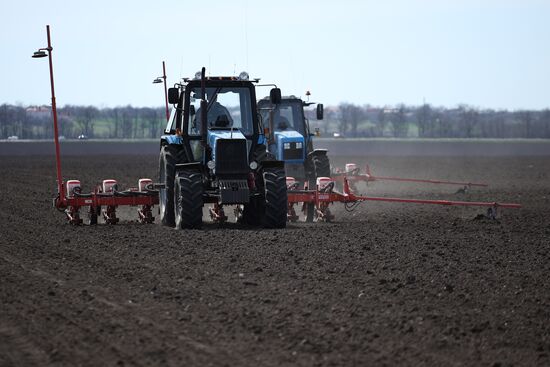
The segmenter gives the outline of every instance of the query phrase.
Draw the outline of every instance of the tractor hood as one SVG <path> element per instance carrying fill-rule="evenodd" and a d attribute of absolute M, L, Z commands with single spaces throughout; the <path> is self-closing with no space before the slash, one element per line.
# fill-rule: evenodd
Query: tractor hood
<path fill-rule="evenodd" d="M 274 135 L 278 152 L 277 156 L 282 158 L 285 162 L 292 163 L 300 163 L 304 161 L 305 155 L 304 157 L 305 146 L 304 137 L 298 132 L 294 130 L 290 129 L 285 129 L 287 130 L 275 131 Z"/>
<path fill-rule="evenodd" d="M 290 129 L 286 129 L 286 130 L 279 131 L 275 131 L 274 134 L 278 142 L 282 139 L 294 139 L 298 138 L 303 140 L 303 136 L 295 130 Z"/>

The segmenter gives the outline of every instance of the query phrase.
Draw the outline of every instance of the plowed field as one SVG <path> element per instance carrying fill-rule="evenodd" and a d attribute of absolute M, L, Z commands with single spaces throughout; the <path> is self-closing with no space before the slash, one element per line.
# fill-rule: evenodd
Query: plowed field
<path fill-rule="evenodd" d="M 479 217 L 484 209 L 364 202 L 352 214 L 334 205 L 335 223 L 289 224 L 286 230 L 263 230 L 231 224 L 206 224 L 202 231 L 179 231 L 159 225 L 138 225 L 134 208 L 120 211 L 121 224 L 72 227 L 50 204 L 56 186 L 53 157 L 2 157 L 0 161 L 0 366 L 101 366 L 105 365 L 232 366 L 378 366 L 413 365 L 448 366 L 549 366 L 550 358 L 550 157 L 495 158 L 375 157 L 338 158 L 338 166 L 350 161 L 362 164 L 369 161 L 374 174 L 487 182 L 491 186 L 457 194 L 456 187 L 378 182 L 358 189 L 379 196 L 520 202 L 525 207 L 501 211 L 497 222 Z M 82 156 L 64 158 L 64 178 L 79 178 L 87 190 L 104 178 L 116 178 L 123 187 L 136 186 L 139 177 L 156 177 L 156 156 Z"/>

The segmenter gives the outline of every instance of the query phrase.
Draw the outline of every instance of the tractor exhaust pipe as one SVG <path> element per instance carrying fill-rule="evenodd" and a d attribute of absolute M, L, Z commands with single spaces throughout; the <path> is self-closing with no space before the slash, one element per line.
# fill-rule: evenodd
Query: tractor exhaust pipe
<path fill-rule="evenodd" d="M 207 113 L 208 105 L 206 100 L 205 73 L 205 67 L 202 67 L 201 74 L 201 92 L 202 96 L 200 110 L 201 108 L 201 143 L 205 149 L 207 145 Z"/>

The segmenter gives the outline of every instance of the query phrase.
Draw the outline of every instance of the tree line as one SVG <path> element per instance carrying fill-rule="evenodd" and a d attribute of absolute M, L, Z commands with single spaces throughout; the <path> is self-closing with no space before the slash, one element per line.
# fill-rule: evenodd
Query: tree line
<path fill-rule="evenodd" d="M 317 128 L 326 136 L 359 137 L 394 137 L 449 138 L 550 138 L 550 109 L 538 110 L 520 110 L 516 111 L 481 109 L 466 105 L 461 105 L 455 108 L 436 107 L 426 104 L 419 106 L 409 106 L 402 104 L 395 106 L 384 106 L 358 105 L 350 103 L 341 103 L 336 106 L 325 106 L 325 120 L 316 122 L 314 110 L 306 110 L 312 128 Z M 161 135 L 166 123 L 164 107 L 144 108 L 130 106 L 111 108 L 99 108 L 92 106 L 76 106 L 68 105 L 58 109 L 59 135 L 69 139 L 84 135 L 89 138 L 110 139 L 128 139 L 157 138 Z M 20 106 L 4 104 L 0 106 L 0 139 L 5 139 L 10 136 L 17 136 L 21 139 L 46 139 L 53 138 L 53 128 L 50 106 Z"/>
<path fill-rule="evenodd" d="M 426 104 L 419 106 L 407 106 L 403 104 L 380 107 L 368 105 L 358 105 L 350 103 L 342 103 L 337 106 L 325 107 L 325 120 L 321 122 L 314 122 L 310 125 L 318 128 L 325 134 L 336 134 L 346 137 L 394 137 L 398 138 L 409 137 L 432 138 L 550 138 L 550 109 L 538 110 L 523 110 L 513 111 L 503 110 L 481 109 L 466 105 L 460 105 L 455 108 L 436 107 Z M 310 121 L 315 121 L 313 111 L 308 111 L 308 117 Z"/>
<path fill-rule="evenodd" d="M 165 109 L 161 107 L 157 108 L 138 108 L 130 106 L 111 108 L 99 108 L 92 106 L 78 106 L 68 105 L 57 109 L 59 135 L 68 139 L 73 139 L 83 135 L 88 138 L 109 139 L 131 139 L 158 138 L 166 125 Z M 50 106 L 34 106 L 26 107 L 3 104 L 0 108 L 0 139 L 4 139 L 10 136 L 16 136 L 20 139 L 46 139 L 53 138 L 53 126 Z"/>

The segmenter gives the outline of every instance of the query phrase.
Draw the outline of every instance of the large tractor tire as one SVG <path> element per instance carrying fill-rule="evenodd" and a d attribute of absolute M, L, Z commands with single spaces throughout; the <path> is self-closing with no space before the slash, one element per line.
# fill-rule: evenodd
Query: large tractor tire
<path fill-rule="evenodd" d="M 265 212 L 265 200 L 262 194 L 262 196 L 255 197 L 251 198 L 249 204 L 244 204 L 243 208 L 242 215 L 239 221 L 240 223 L 252 226 L 260 226 L 262 223 L 263 216 Z"/>
<path fill-rule="evenodd" d="M 311 157 L 310 165 L 310 169 L 313 174 L 314 181 L 319 177 L 330 177 L 330 165 L 329 158 L 324 154 L 320 155 L 315 155 Z M 314 185 L 316 182 L 313 182 Z"/>
<path fill-rule="evenodd" d="M 328 157 L 324 154 L 320 155 L 315 155 L 311 156 L 308 165 L 308 181 L 309 189 L 312 190 L 316 188 L 316 182 L 318 177 L 330 177 L 330 162 Z M 313 222 L 315 214 L 315 205 L 312 203 L 305 203 L 306 218 L 306 222 Z"/>
<path fill-rule="evenodd" d="M 263 172 L 265 201 L 265 208 L 262 223 L 265 228 L 286 228 L 288 204 L 286 181 L 286 176 L 284 168 L 272 167 L 274 168 L 264 168 Z"/>
<path fill-rule="evenodd" d="M 197 170 L 185 170 L 178 172 L 176 177 L 174 194 L 175 194 L 174 204 L 175 208 L 175 221 L 177 229 L 200 229 L 202 225 L 203 199 L 203 185 L 201 172 Z"/>
<path fill-rule="evenodd" d="M 161 148 L 159 160 L 159 182 L 165 184 L 165 188 L 159 190 L 159 211 L 161 222 L 164 225 L 174 227 L 175 223 L 174 198 L 175 165 L 179 163 L 186 163 L 186 158 L 185 153 L 181 146 L 173 145 L 166 145 Z"/>

